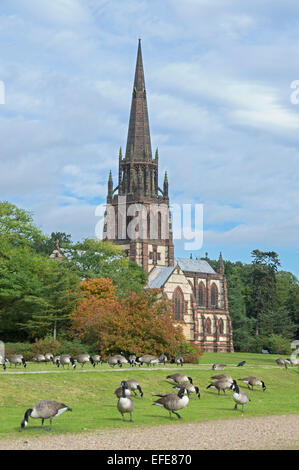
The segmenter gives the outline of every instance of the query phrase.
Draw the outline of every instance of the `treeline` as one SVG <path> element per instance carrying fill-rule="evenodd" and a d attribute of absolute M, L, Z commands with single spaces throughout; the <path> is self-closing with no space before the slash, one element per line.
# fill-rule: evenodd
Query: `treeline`
<path fill-rule="evenodd" d="M 238 262 L 224 261 L 226 280 L 227 278 L 229 309 L 232 321 L 234 346 L 235 350 L 240 351 L 260 352 L 264 349 L 274 352 L 289 354 L 292 340 L 299 339 L 299 285 L 297 277 L 290 272 L 279 270 L 280 265 L 278 253 L 272 252 L 264 252 L 255 249 L 252 253 L 252 264 L 245 264 Z M 217 269 L 217 260 L 208 260 L 213 268 Z"/>
<path fill-rule="evenodd" d="M 187 353 L 195 359 L 200 351 L 187 345 L 181 331 L 173 331 L 172 337 L 164 333 L 170 330 L 169 317 L 172 306 L 159 297 L 159 292 L 151 293 L 145 290 L 147 275 L 138 265 L 130 261 L 115 244 L 89 239 L 74 244 L 71 235 L 59 232 L 46 236 L 34 224 L 31 214 L 7 202 L 0 202 L 0 340 L 7 342 L 32 342 L 46 338 L 62 341 L 82 340 L 91 351 L 104 346 L 102 353 L 117 352 L 117 348 L 124 350 L 127 342 L 130 346 L 130 353 Z M 278 253 L 253 250 L 251 264 L 224 261 L 228 290 L 229 307 L 233 328 L 233 338 L 235 350 L 257 352 L 267 348 L 270 352 L 289 353 L 291 341 L 299 338 L 299 286 L 297 277 L 289 272 L 281 271 Z M 53 258 L 49 257 L 56 249 L 57 240 L 62 257 Z M 205 258 L 216 270 L 218 261 Z M 109 286 L 109 301 L 104 298 L 107 294 L 102 286 Z M 139 341 L 145 334 L 144 324 L 147 329 L 146 341 Z"/>

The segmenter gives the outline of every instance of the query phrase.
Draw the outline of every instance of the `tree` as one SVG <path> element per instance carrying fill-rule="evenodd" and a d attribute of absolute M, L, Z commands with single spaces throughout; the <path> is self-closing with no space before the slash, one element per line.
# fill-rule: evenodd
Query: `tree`
<path fill-rule="evenodd" d="M 105 357 L 122 351 L 128 354 L 140 355 L 145 353 L 158 354 L 166 353 L 170 357 L 174 357 L 179 348 L 181 343 L 185 340 L 181 326 L 175 326 L 173 322 L 173 315 L 169 303 L 161 297 L 161 292 L 157 290 L 144 291 L 140 293 L 132 293 L 124 299 L 117 297 L 115 288 L 110 279 L 88 280 L 84 285 L 84 298 L 72 315 L 72 326 L 75 333 L 82 340 L 91 344 L 95 344 Z"/>
<path fill-rule="evenodd" d="M 11 203 L 5 201 L 0 203 L 0 238 L 5 240 L 12 246 L 18 247 L 25 246 L 31 246 L 35 243 L 41 242 L 45 237 L 40 230 L 37 229 L 33 222 L 32 216 L 29 212 L 19 208 Z"/>
<path fill-rule="evenodd" d="M 259 334 L 259 330 L 260 316 L 274 307 L 276 299 L 276 275 L 277 269 L 280 264 L 278 256 L 275 252 L 263 252 L 255 249 L 252 253 L 253 261 L 251 275 L 249 280 L 249 284 L 247 292 L 247 311 L 248 315 L 254 318 L 256 322 L 255 333 L 257 337 Z"/>
<path fill-rule="evenodd" d="M 125 297 L 128 293 L 128 291 L 141 292 L 144 288 L 146 282 L 147 276 L 144 270 L 135 263 L 133 263 L 117 245 L 109 242 L 104 242 L 100 240 L 86 239 L 84 242 L 75 244 L 72 248 L 68 250 L 66 255 L 81 277 L 86 279 L 99 278 L 110 278 L 117 288 L 117 294 L 121 297 Z"/>

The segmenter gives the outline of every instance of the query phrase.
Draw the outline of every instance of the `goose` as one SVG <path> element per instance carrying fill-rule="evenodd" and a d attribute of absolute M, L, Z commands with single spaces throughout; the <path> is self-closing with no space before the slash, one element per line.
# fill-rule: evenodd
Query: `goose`
<path fill-rule="evenodd" d="M 212 366 L 212 370 L 225 370 L 223 369 L 227 366 L 226 365 L 222 364 L 213 364 Z"/>
<path fill-rule="evenodd" d="M 36 354 L 38 355 L 34 356 L 32 360 L 38 362 L 38 363 L 43 362 L 47 361 L 46 360 L 45 355 L 41 354 Z"/>
<path fill-rule="evenodd" d="M 23 367 L 26 368 L 26 362 L 24 358 L 21 354 L 14 354 L 6 357 L 7 362 L 9 362 L 11 368 L 11 364 L 15 364 L 15 366 L 23 364 Z"/>
<path fill-rule="evenodd" d="M 133 355 L 130 355 L 128 359 L 129 363 L 131 366 L 132 367 L 136 366 L 136 355 L 132 354 Z"/>
<path fill-rule="evenodd" d="M 175 359 L 175 363 L 179 365 L 180 364 L 183 368 L 184 360 L 182 356 L 181 356 L 177 356 Z"/>
<path fill-rule="evenodd" d="M 53 364 L 54 360 L 54 357 L 52 353 L 46 353 L 45 356 L 45 361 L 48 362 L 52 362 Z"/>
<path fill-rule="evenodd" d="M 218 381 L 219 380 L 226 379 L 231 381 L 231 383 L 233 383 L 233 379 L 232 379 L 231 375 L 227 374 L 220 374 L 218 375 L 212 376 L 211 378 Z"/>
<path fill-rule="evenodd" d="M 144 394 L 138 382 L 134 379 L 128 379 L 130 380 L 126 380 L 127 385 L 129 390 L 134 392 L 134 395 L 137 396 L 136 390 L 138 390 L 140 394 L 141 398 L 142 398 Z"/>
<path fill-rule="evenodd" d="M 113 367 L 116 365 L 119 365 L 117 366 L 122 367 L 122 363 L 120 359 L 119 360 L 119 356 L 112 356 L 108 358 L 107 361 L 108 364 Z"/>
<path fill-rule="evenodd" d="M 262 386 L 263 391 L 267 390 L 266 389 L 265 383 L 256 377 L 252 376 L 248 376 L 248 377 L 238 379 L 241 381 L 248 384 L 248 388 L 250 389 L 249 385 L 251 385 L 253 391 L 253 387 L 256 386 Z"/>
<path fill-rule="evenodd" d="M 33 409 L 29 409 L 25 412 L 24 419 L 21 423 L 20 432 L 27 426 L 29 417 L 34 418 L 40 418 L 42 421 L 42 429 L 44 429 L 43 425 L 45 419 L 50 419 L 50 426 L 47 430 L 51 431 L 52 427 L 52 419 L 66 411 L 73 411 L 68 406 L 58 402 L 49 400 L 43 400 L 37 403 L 36 403 Z"/>
<path fill-rule="evenodd" d="M 192 385 L 193 381 L 192 378 L 187 376 L 185 375 L 187 374 L 180 373 L 176 373 L 174 374 L 169 375 L 165 378 L 172 380 L 174 383 L 178 384 L 186 382 L 190 382 Z"/>
<path fill-rule="evenodd" d="M 145 355 L 140 357 L 139 356 L 138 361 L 140 366 L 144 364 L 143 363 L 147 364 L 147 366 L 154 365 L 159 362 L 159 361 L 158 357 L 148 354 Z"/>
<path fill-rule="evenodd" d="M 76 366 L 74 360 L 70 355 L 65 354 L 60 356 L 57 358 L 56 363 L 57 367 L 61 367 L 59 366 L 62 365 L 64 369 L 65 364 L 66 366 L 67 364 L 69 369 L 69 365 L 72 364 L 72 367 L 75 368 L 76 368 Z"/>
<path fill-rule="evenodd" d="M 288 365 L 291 363 L 286 359 L 280 358 L 276 359 L 275 361 L 279 366 L 283 366 L 287 369 L 288 369 Z"/>
<path fill-rule="evenodd" d="M 58 368 L 60 366 L 58 365 L 60 360 L 60 355 L 56 356 L 54 356 L 52 360 L 52 363 L 57 365 Z"/>
<path fill-rule="evenodd" d="M 221 389 L 225 395 L 225 389 L 230 389 L 232 382 L 230 379 L 220 379 L 222 380 L 218 380 L 212 383 L 207 386 L 207 389 L 212 388 L 214 388 L 218 390 L 218 395 L 220 395 Z"/>
<path fill-rule="evenodd" d="M 187 393 L 188 397 L 190 397 L 190 393 L 196 393 L 197 396 L 200 400 L 200 394 L 199 389 L 198 387 L 193 385 L 192 383 L 188 381 L 189 382 L 184 382 L 180 384 L 175 385 L 174 388 L 176 388 L 178 390 L 185 388 L 185 393 Z"/>
<path fill-rule="evenodd" d="M 96 354 L 96 355 L 91 356 L 91 357 L 94 362 L 94 368 L 95 366 L 95 365 L 100 364 L 98 363 L 102 364 L 102 359 L 101 355 Z"/>
<path fill-rule="evenodd" d="M 83 365 L 90 362 L 91 363 L 93 367 L 95 367 L 95 363 L 93 359 L 90 355 L 86 354 L 80 354 L 74 357 L 73 356 L 73 360 L 81 364 L 81 367 L 85 366 Z M 73 366 L 74 368 L 74 365 Z"/>
<path fill-rule="evenodd" d="M 1 355 L 0 356 L 0 365 L 4 366 L 3 367 L 3 370 L 6 370 L 6 362 L 5 358 Z"/>
<path fill-rule="evenodd" d="M 242 406 L 242 414 L 244 411 L 244 405 L 251 401 L 247 394 L 243 391 L 240 391 L 238 386 L 235 380 L 234 379 L 233 383 L 230 388 L 234 391 L 233 396 L 233 398 L 236 404 L 235 405 L 234 409 L 237 410 L 237 406 L 240 405 Z"/>
<path fill-rule="evenodd" d="M 181 417 L 177 411 L 178 410 L 185 408 L 188 403 L 189 403 L 189 399 L 188 395 L 185 395 L 185 388 L 181 388 L 178 392 L 177 394 L 173 393 L 169 394 L 158 394 L 154 395 L 157 396 L 161 397 L 152 404 L 154 405 L 164 407 L 165 409 L 169 411 L 169 416 L 171 420 L 172 418 L 171 412 L 172 413 L 173 413 L 180 419 L 182 418 Z"/>
<path fill-rule="evenodd" d="M 167 356 L 165 354 L 161 354 L 163 355 L 160 355 L 158 359 L 160 361 L 158 362 L 164 364 L 165 367 L 166 363 L 168 360 Z"/>
<path fill-rule="evenodd" d="M 131 397 L 126 395 L 126 390 L 128 389 L 128 385 L 126 381 L 122 381 L 121 384 L 122 392 L 122 396 L 118 399 L 117 406 L 118 411 L 120 412 L 123 418 L 123 421 L 125 421 L 124 416 L 125 413 L 130 413 L 130 422 L 133 422 L 132 418 L 132 414 L 134 409 L 134 402 Z"/>

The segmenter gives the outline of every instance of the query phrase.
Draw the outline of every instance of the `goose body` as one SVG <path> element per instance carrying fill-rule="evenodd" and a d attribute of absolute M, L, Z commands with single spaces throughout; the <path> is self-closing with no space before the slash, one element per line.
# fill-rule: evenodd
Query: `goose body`
<path fill-rule="evenodd" d="M 143 363 L 147 364 L 147 366 L 153 365 L 159 362 L 159 361 L 158 357 L 148 354 L 147 354 L 138 358 L 138 363 L 139 361 L 140 365 L 143 365 Z"/>
<path fill-rule="evenodd" d="M 226 365 L 222 364 L 213 364 L 212 367 L 213 370 L 225 370 L 223 369 L 227 366 Z"/>
<path fill-rule="evenodd" d="M 102 363 L 102 359 L 101 355 L 96 354 L 96 355 L 91 356 L 92 359 L 94 363 L 94 366 L 100 363 Z"/>
<path fill-rule="evenodd" d="M 252 376 L 249 376 L 244 378 L 238 379 L 241 380 L 243 382 L 248 384 L 248 387 L 249 389 L 251 385 L 253 391 L 253 387 L 256 386 L 261 386 L 263 389 L 264 392 L 266 389 L 265 383 L 256 377 Z"/>
<path fill-rule="evenodd" d="M 286 359 L 280 358 L 276 359 L 275 362 L 280 366 L 284 366 L 287 370 L 288 368 L 288 366 L 290 363 L 291 362 Z"/>
<path fill-rule="evenodd" d="M 62 355 L 60 355 L 59 358 L 56 359 L 56 363 L 57 367 L 60 367 L 61 364 L 63 367 L 63 369 L 66 364 L 69 368 L 70 363 L 74 369 L 76 366 L 74 360 L 70 355 L 64 354 Z"/>
<path fill-rule="evenodd" d="M 7 362 L 9 362 L 11 368 L 11 364 L 15 364 L 15 366 L 23 364 L 23 367 L 26 368 L 26 362 L 23 356 L 24 355 L 18 354 L 14 354 L 6 357 Z"/>
<path fill-rule="evenodd" d="M 2 365 L 4 370 L 6 370 L 6 362 L 5 358 L 1 355 L 0 356 L 0 365 Z"/>
<path fill-rule="evenodd" d="M 134 410 L 134 403 L 131 397 L 126 395 L 126 390 L 128 389 L 128 385 L 126 381 L 122 381 L 121 385 L 122 393 L 121 397 L 118 399 L 117 406 L 118 411 L 122 414 L 123 420 L 124 421 L 125 421 L 124 416 L 124 414 L 129 413 L 130 415 L 130 422 L 132 422 L 132 414 Z"/>
<path fill-rule="evenodd" d="M 238 386 L 235 380 L 234 379 L 233 383 L 230 388 L 233 390 L 233 398 L 236 404 L 235 405 L 234 409 L 237 410 L 237 406 L 240 405 L 242 406 L 242 414 L 244 411 L 244 405 L 251 401 L 248 396 L 244 391 L 240 391 Z"/>
<path fill-rule="evenodd" d="M 42 420 L 42 429 L 45 419 L 50 419 L 50 426 L 48 430 L 52 430 L 52 419 L 66 411 L 73 411 L 66 405 L 55 401 L 47 400 L 43 400 L 37 403 L 36 403 L 33 409 L 28 409 L 25 413 L 24 418 L 21 424 L 20 431 L 21 431 L 27 426 L 29 417 L 34 418 L 38 418 Z"/>
<path fill-rule="evenodd" d="M 112 356 L 107 359 L 107 362 L 110 366 L 115 367 L 115 365 L 119 365 L 117 366 L 122 367 L 122 362 L 119 358 L 119 356 Z"/>
<path fill-rule="evenodd" d="M 73 360 L 81 364 L 81 367 L 85 366 L 83 365 L 90 362 L 93 366 L 94 367 L 95 367 L 95 363 L 92 357 L 88 354 L 79 354 L 73 358 Z"/>
<path fill-rule="evenodd" d="M 209 385 L 208 384 L 207 389 L 212 388 L 214 388 L 218 390 L 218 394 L 219 396 L 221 391 L 223 391 L 224 395 L 226 389 L 230 389 L 231 386 L 233 382 L 229 379 L 220 379 L 222 380 L 217 380 Z"/>
<path fill-rule="evenodd" d="M 185 395 L 185 389 L 181 388 L 178 393 L 178 394 L 173 393 L 169 394 L 158 394 L 154 395 L 157 396 L 161 397 L 152 404 L 154 405 L 164 407 L 165 409 L 169 411 L 169 416 L 171 420 L 173 418 L 172 417 L 171 413 L 175 414 L 180 420 L 182 418 L 181 417 L 177 411 L 186 407 L 189 402 L 189 398 L 188 395 Z"/>
<path fill-rule="evenodd" d="M 175 363 L 182 366 L 183 368 L 184 361 L 183 356 L 177 356 L 175 359 Z"/>
<path fill-rule="evenodd" d="M 174 374 L 169 375 L 165 378 L 172 380 L 174 383 L 179 384 L 186 382 L 194 383 L 191 377 L 186 376 L 186 374 L 180 373 L 176 373 Z"/>
<path fill-rule="evenodd" d="M 39 363 L 42 362 L 46 362 L 46 359 L 45 355 L 41 354 L 37 354 L 37 355 L 33 357 L 33 361 L 35 361 Z"/>
<path fill-rule="evenodd" d="M 46 353 L 45 356 L 45 361 L 48 362 L 54 362 L 54 357 L 52 353 Z"/>
<path fill-rule="evenodd" d="M 159 361 L 159 363 L 161 363 L 165 365 L 166 365 L 166 363 L 168 360 L 167 356 L 165 354 L 161 354 L 163 355 L 160 355 L 158 359 Z"/>

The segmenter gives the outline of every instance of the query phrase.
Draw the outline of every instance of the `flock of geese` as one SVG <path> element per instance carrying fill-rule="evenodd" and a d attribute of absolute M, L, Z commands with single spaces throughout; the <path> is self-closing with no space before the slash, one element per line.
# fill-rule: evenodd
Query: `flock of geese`
<path fill-rule="evenodd" d="M 185 408 L 188 404 L 192 392 L 200 399 L 199 387 L 193 384 L 193 378 L 183 373 L 175 373 L 165 377 L 177 392 L 152 394 L 153 396 L 158 397 L 152 404 L 163 408 L 169 412 L 169 418 L 173 420 L 173 414 L 180 420 L 181 416 L 178 411 Z M 134 379 L 121 380 L 120 386 L 114 392 L 117 398 L 117 410 L 121 413 L 124 422 L 126 413 L 130 415 L 130 422 L 133 422 L 134 400 L 131 396 L 143 398 L 144 394 L 138 381 Z M 52 430 L 52 419 L 67 411 L 73 411 L 70 407 L 62 403 L 49 400 L 43 400 L 35 404 L 34 408 L 27 409 L 20 427 L 20 432 L 27 426 L 29 417 L 42 419 L 42 429 L 44 429 L 44 419 L 50 419 L 50 426 L 46 430 Z M 211 377 L 211 383 L 205 388 L 210 389 L 216 389 L 219 396 L 222 390 L 224 395 L 228 389 L 233 391 L 232 397 L 235 403 L 235 411 L 241 406 L 244 413 L 244 406 L 251 401 L 247 393 L 239 388 L 236 380 L 229 374 L 222 373 Z M 54 357 L 51 353 L 43 355 L 38 355 L 33 359 L 38 362 L 51 362 L 58 367 L 67 365 L 76 368 L 76 363 L 80 363 L 82 367 L 89 362 L 94 367 L 98 364 L 103 362 L 100 355 L 80 354 L 74 357 L 66 354 Z M 147 354 L 138 358 L 131 354 L 127 360 L 122 352 L 121 354 L 109 357 L 106 361 L 112 368 L 117 364 L 120 368 L 124 363 L 128 363 L 132 366 L 147 364 L 147 366 L 161 363 L 165 365 L 168 360 L 164 354 L 159 357 Z M 26 367 L 26 361 L 22 355 L 14 354 L 4 358 L 0 355 L 0 363 L 5 369 L 7 363 Z M 259 386 L 265 392 L 266 386 L 263 380 L 253 376 L 249 376 L 237 379 L 247 385 L 250 391 Z M 288 368 L 292 362 L 287 359 L 280 358 L 275 361 L 280 367 Z M 212 364 L 212 370 L 224 371 L 225 364 Z M 176 364 L 183 366 L 184 361 L 182 356 L 178 356 L 175 360 Z M 241 361 L 236 367 L 241 367 L 245 365 L 246 361 Z"/>

